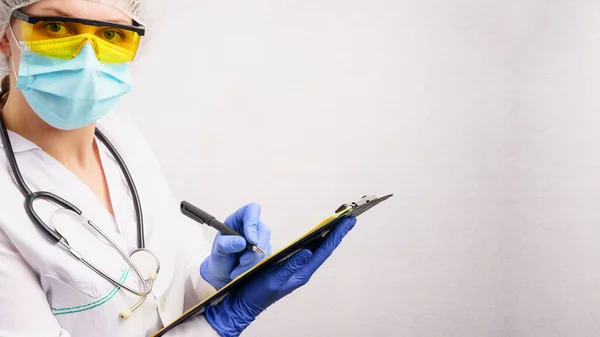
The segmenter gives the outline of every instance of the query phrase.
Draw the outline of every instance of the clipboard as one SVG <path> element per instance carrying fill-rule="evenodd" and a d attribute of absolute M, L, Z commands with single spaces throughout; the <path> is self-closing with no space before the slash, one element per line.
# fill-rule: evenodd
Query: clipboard
<path fill-rule="evenodd" d="M 348 204 L 344 204 L 337 208 L 334 214 L 323 221 L 287 246 L 281 249 L 275 253 L 264 259 L 253 267 L 233 280 L 211 296 L 202 301 L 184 313 L 178 318 L 150 336 L 153 337 L 161 337 L 175 327 L 187 321 L 204 313 L 206 307 L 219 302 L 231 292 L 241 287 L 246 281 L 251 279 L 255 275 L 268 268 L 287 259 L 297 252 L 303 249 L 309 249 L 313 250 L 319 246 L 324 238 L 331 229 L 344 218 L 352 216 L 357 217 L 367 211 L 384 201 L 392 197 L 393 193 L 382 197 L 370 196 L 364 196 L 358 200 Z"/>

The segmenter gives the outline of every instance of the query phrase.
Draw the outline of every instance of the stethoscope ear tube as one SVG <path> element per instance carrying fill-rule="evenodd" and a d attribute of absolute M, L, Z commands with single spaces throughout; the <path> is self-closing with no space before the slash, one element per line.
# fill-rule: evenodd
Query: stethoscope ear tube
<path fill-rule="evenodd" d="M 24 197 L 28 196 L 31 192 L 31 191 L 25 182 L 21 174 L 17 164 L 12 145 L 9 138 L 8 131 L 4 122 L 2 114 L 2 110 L 0 108 L 0 134 L 6 155 L 10 165 L 11 171 L 18 187 Z"/>
<path fill-rule="evenodd" d="M 114 146 L 100 130 L 96 127 L 95 133 L 98 138 L 104 143 L 109 151 L 116 160 L 121 169 L 130 190 L 135 210 L 137 224 L 138 236 L 137 238 L 138 242 L 137 247 L 140 249 L 145 248 L 145 238 L 143 218 L 142 208 L 138 193 L 135 184 L 127 166 L 122 158 Z"/>

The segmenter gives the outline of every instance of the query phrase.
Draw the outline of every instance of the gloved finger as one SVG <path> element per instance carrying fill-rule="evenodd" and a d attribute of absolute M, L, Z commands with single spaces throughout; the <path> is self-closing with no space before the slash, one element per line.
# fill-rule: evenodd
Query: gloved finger
<path fill-rule="evenodd" d="M 316 255 L 325 259 L 332 254 L 347 234 L 355 225 L 357 221 L 355 217 L 349 217 L 342 220 L 337 224 L 335 228 L 328 233 L 323 242 L 317 249 L 315 252 Z"/>
<path fill-rule="evenodd" d="M 258 226 L 258 242 L 257 246 L 267 252 L 267 255 L 250 251 L 244 254 L 240 259 L 240 266 L 254 265 L 269 255 L 268 249 L 270 245 L 271 230 L 259 219 Z"/>
<path fill-rule="evenodd" d="M 265 255 L 248 250 L 240 257 L 239 262 L 239 266 L 244 267 L 248 266 L 250 267 L 261 261 L 265 256 Z"/>
<path fill-rule="evenodd" d="M 297 278 L 304 280 L 308 280 L 317 269 L 322 265 L 338 246 L 346 235 L 356 224 L 356 217 L 348 217 L 341 221 L 328 233 L 323 242 L 313 253 L 313 256 L 306 266 L 298 273 Z"/>
<path fill-rule="evenodd" d="M 243 232 L 246 239 L 249 243 L 254 244 L 259 244 L 259 228 L 261 211 L 261 207 L 256 203 L 252 203 L 247 205 L 246 205 L 242 215 L 243 228 Z M 270 239 L 270 230 L 267 237 Z"/>
<path fill-rule="evenodd" d="M 267 254 L 263 254 L 254 252 L 249 250 L 242 255 L 239 260 L 239 266 L 242 267 L 247 267 L 245 266 L 251 267 L 253 266 L 270 255 L 272 251 L 272 247 L 270 243 L 268 243 L 266 248 L 263 248 Z"/>
<path fill-rule="evenodd" d="M 287 283 L 289 279 L 304 268 L 310 262 L 313 254 L 309 249 L 304 249 L 294 254 L 292 257 L 291 257 L 273 273 L 271 273 L 275 278 L 276 285 L 280 287 Z"/>
<path fill-rule="evenodd" d="M 258 247 L 266 251 L 266 249 L 270 241 L 271 235 L 271 231 L 269 227 L 261 220 L 259 218 L 257 227 L 258 233 L 258 238 L 257 243 Z M 262 257 L 264 258 L 264 254 Z"/>
<path fill-rule="evenodd" d="M 242 207 L 226 218 L 224 223 L 230 228 L 231 228 L 242 234 L 251 244 L 256 244 L 258 238 L 253 234 L 246 232 L 245 227 L 255 227 L 260 217 L 260 205 L 252 203 Z"/>
<path fill-rule="evenodd" d="M 246 248 L 247 244 L 246 240 L 242 236 L 223 235 L 219 233 L 215 238 L 215 242 L 213 246 L 213 250 L 212 255 L 219 256 L 238 253 L 242 251 Z"/>
<path fill-rule="evenodd" d="M 239 263 L 233 270 L 230 275 L 231 278 L 234 279 L 245 272 L 250 269 L 255 265 L 262 260 L 261 256 L 265 256 L 264 255 L 251 251 L 247 251 L 239 258 Z"/>
<path fill-rule="evenodd" d="M 267 247 L 263 248 L 267 254 L 266 255 L 250 251 L 245 252 L 239 259 L 239 264 L 232 272 L 230 276 L 233 279 L 237 277 L 247 271 L 271 254 L 272 250 L 272 247 L 270 243 L 267 243 Z"/>
<path fill-rule="evenodd" d="M 267 257 L 271 255 L 272 255 L 272 247 L 271 243 L 268 243 L 266 251 L 267 253 Z"/>

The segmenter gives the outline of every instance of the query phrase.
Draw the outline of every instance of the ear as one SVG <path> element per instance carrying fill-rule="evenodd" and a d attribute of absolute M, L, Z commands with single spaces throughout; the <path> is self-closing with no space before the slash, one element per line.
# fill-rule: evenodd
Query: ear
<path fill-rule="evenodd" d="M 10 34 L 9 29 L 11 28 L 6 28 L 5 32 L 0 41 L 0 51 L 3 55 L 7 57 L 11 57 L 12 55 L 10 45 L 9 35 L 7 34 Z"/>

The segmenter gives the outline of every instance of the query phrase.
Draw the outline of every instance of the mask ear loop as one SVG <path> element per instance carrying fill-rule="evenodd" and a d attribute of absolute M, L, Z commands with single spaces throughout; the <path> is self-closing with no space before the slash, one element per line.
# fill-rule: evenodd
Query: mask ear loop
<path fill-rule="evenodd" d="M 12 28 L 12 24 L 9 24 L 9 29 L 11 34 L 10 34 L 13 38 L 15 42 L 18 49 L 22 52 L 24 51 L 21 48 L 20 43 L 17 39 L 13 29 Z M 10 59 L 11 67 L 15 76 L 15 78 L 18 78 L 19 73 L 17 72 L 15 67 L 14 64 L 14 56 L 11 55 Z"/>

